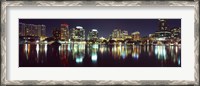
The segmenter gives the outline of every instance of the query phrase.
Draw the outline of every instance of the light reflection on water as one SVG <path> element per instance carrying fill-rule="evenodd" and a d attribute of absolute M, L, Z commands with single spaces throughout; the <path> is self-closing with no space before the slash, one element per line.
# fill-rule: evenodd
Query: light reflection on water
<path fill-rule="evenodd" d="M 50 66 L 65 66 L 74 67 L 78 66 L 83 67 L 91 67 L 95 66 L 106 67 L 122 67 L 120 66 L 129 67 L 150 67 L 148 66 L 157 67 L 163 66 L 168 67 L 174 66 L 176 67 L 180 67 L 181 65 L 181 50 L 180 46 L 155 46 L 151 45 L 147 46 L 148 45 L 140 46 L 135 45 L 115 44 L 111 45 L 97 44 L 86 44 L 80 43 L 82 44 L 65 44 L 57 45 L 37 44 L 33 45 L 29 44 L 24 44 L 19 46 L 25 46 L 19 48 L 25 52 L 20 52 L 20 66 Z M 36 58 L 36 63 L 32 60 Z M 25 57 L 27 60 L 22 59 Z"/>

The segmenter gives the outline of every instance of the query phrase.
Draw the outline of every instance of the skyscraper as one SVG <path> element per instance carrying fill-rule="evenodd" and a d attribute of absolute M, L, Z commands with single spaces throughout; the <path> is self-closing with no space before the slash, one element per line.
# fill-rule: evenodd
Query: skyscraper
<path fill-rule="evenodd" d="M 135 32 L 134 32 L 130 35 L 132 35 L 132 40 L 136 41 L 140 40 L 140 33 L 141 32 L 137 31 Z"/>
<path fill-rule="evenodd" d="M 70 40 L 69 39 L 69 28 L 68 24 L 61 24 L 61 40 L 66 41 Z"/>
<path fill-rule="evenodd" d="M 61 39 L 61 30 L 57 28 L 54 28 L 52 32 L 53 36 L 54 39 L 59 40 Z"/>
<path fill-rule="evenodd" d="M 122 38 L 122 33 L 121 29 L 114 29 L 112 33 L 112 38 Z"/>
<path fill-rule="evenodd" d="M 167 31 L 168 30 L 167 23 L 165 19 L 159 19 L 159 31 Z"/>
<path fill-rule="evenodd" d="M 32 25 L 34 24 L 25 24 L 25 36 L 32 36 L 33 34 L 32 29 Z"/>
<path fill-rule="evenodd" d="M 46 26 L 44 25 L 40 25 L 42 26 L 41 31 L 41 36 L 46 36 Z"/>
<path fill-rule="evenodd" d="M 71 40 L 74 41 L 84 41 L 85 39 L 85 31 L 82 26 L 76 26 L 76 28 L 73 28 L 71 32 Z"/>
<path fill-rule="evenodd" d="M 124 30 L 122 32 L 122 37 L 123 39 L 127 39 L 128 37 L 128 31 Z"/>
<path fill-rule="evenodd" d="M 35 31 L 37 31 L 36 35 L 37 33 L 37 36 L 42 37 L 42 36 L 46 36 L 46 26 L 44 25 L 34 25 L 35 27 Z"/>
<path fill-rule="evenodd" d="M 39 40 L 41 40 L 45 39 L 46 35 L 46 26 L 44 25 L 39 25 L 31 24 L 19 23 L 19 36 L 30 36 L 34 38 L 34 37 L 39 38 L 41 39 Z"/>
<path fill-rule="evenodd" d="M 171 29 L 171 37 L 174 38 L 179 38 L 180 40 L 181 36 L 181 28 L 179 27 L 180 28 L 175 27 Z"/>
<path fill-rule="evenodd" d="M 25 36 L 25 24 L 23 23 L 19 23 L 19 36 Z"/>
<path fill-rule="evenodd" d="M 96 41 L 98 38 L 98 31 L 95 29 L 93 29 L 89 31 L 88 36 L 88 40 L 92 41 Z"/>
<path fill-rule="evenodd" d="M 155 32 L 156 41 L 157 40 L 162 41 L 166 41 L 166 39 L 170 38 L 171 34 L 170 36 L 171 32 L 169 30 L 168 32 L 167 21 L 164 19 L 159 19 L 159 26 L 158 24 L 159 28 L 158 26 L 158 31 Z"/>

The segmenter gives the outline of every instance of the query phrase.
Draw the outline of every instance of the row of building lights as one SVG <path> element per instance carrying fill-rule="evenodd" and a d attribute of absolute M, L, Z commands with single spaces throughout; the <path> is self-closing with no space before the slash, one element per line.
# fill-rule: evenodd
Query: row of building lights
<path fill-rule="evenodd" d="M 85 36 L 85 31 L 83 27 L 81 26 L 76 26 L 76 27 L 71 29 L 71 32 L 69 29 L 69 25 L 67 24 L 61 24 L 61 26 L 62 27 L 53 29 L 52 33 L 55 40 L 68 41 L 69 39 L 72 41 L 85 41 L 86 37 Z M 90 30 L 87 37 L 87 41 L 92 41 L 94 42 L 99 40 L 101 41 L 110 40 L 119 41 L 123 41 L 127 39 L 134 41 L 141 41 L 142 39 L 140 36 L 140 32 L 136 31 L 136 32 L 131 33 L 131 35 L 128 34 L 128 31 L 119 29 L 114 29 L 112 33 L 107 39 L 103 37 L 99 38 L 98 35 L 98 31 L 97 29 L 94 29 Z M 159 30 L 152 34 L 149 34 L 148 40 L 159 41 L 164 41 L 174 39 L 178 39 L 179 42 L 181 38 L 181 28 L 174 28 L 170 30 L 172 31 L 168 30 L 168 29 L 166 20 L 162 19 L 159 19 Z M 20 23 L 19 29 L 20 27 L 19 35 L 22 36 L 37 36 L 41 39 L 42 37 L 44 40 L 45 36 L 47 38 L 45 34 L 46 34 L 46 26 L 44 25 L 40 25 L 28 24 Z"/>

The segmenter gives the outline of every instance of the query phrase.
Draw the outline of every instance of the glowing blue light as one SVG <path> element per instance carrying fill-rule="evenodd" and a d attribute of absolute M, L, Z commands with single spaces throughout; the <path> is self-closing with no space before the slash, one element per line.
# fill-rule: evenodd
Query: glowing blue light
<path fill-rule="evenodd" d="M 138 59 L 139 57 L 140 56 L 136 53 L 133 53 L 132 56 L 134 59 Z"/>
<path fill-rule="evenodd" d="M 138 53 L 136 56 L 137 60 L 139 57 Z"/>
<path fill-rule="evenodd" d="M 178 60 L 178 64 L 179 66 L 181 62 L 179 58 Z"/>
<path fill-rule="evenodd" d="M 122 56 L 123 60 L 126 56 L 125 52 L 124 51 L 121 56 Z"/>
<path fill-rule="evenodd" d="M 157 47 L 156 46 L 154 53 L 155 51 L 156 56 L 158 53 Z"/>
<path fill-rule="evenodd" d="M 92 47 L 95 49 L 98 49 L 98 44 L 94 44 Z"/>
<path fill-rule="evenodd" d="M 77 58 L 76 59 L 76 63 L 82 63 L 83 62 L 83 58 L 79 58 L 81 57 Z"/>
<path fill-rule="evenodd" d="M 70 45 L 71 46 L 69 43 L 68 47 L 68 51 L 71 51 Z"/>
<path fill-rule="evenodd" d="M 98 54 L 94 53 L 92 55 L 92 59 L 91 57 L 92 61 L 97 61 L 97 55 Z"/>

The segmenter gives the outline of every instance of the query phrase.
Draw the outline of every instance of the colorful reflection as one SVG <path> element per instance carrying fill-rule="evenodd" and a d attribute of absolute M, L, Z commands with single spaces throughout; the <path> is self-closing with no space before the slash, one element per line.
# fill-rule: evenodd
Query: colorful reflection
<path fill-rule="evenodd" d="M 20 57 L 21 61 L 22 61 L 20 65 L 23 66 L 28 64 L 32 66 L 56 66 L 61 67 L 59 66 L 78 67 L 95 67 L 99 66 L 106 67 L 112 66 L 110 67 L 117 66 L 131 66 L 133 67 L 148 66 L 152 64 L 153 68 L 155 66 L 161 67 L 159 66 L 177 66 L 177 67 L 181 66 L 181 50 L 180 46 L 160 46 L 148 45 L 140 46 L 142 45 L 137 45 L 115 44 L 110 45 L 102 44 L 97 44 L 75 43 L 70 43 L 68 44 L 53 45 L 49 44 L 25 44 L 21 45 L 20 50 L 21 49 L 25 52 L 20 52 Z"/>
<path fill-rule="evenodd" d="M 155 46 L 155 51 L 154 52 L 155 54 L 158 59 L 162 59 L 166 60 L 167 55 L 166 52 L 165 46 Z"/>
<path fill-rule="evenodd" d="M 139 52 L 141 48 L 139 47 L 141 46 L 133 46 L 133 48 L 132 57 L 137 60 L 139 57 L 140 52 L 139 54 Z"/>
<path fill-rule="evenodd" d="M 26 59 L 29 59 L 30 49 L 30 44 L 25 44 L 24 46 L 24 50 L 26 57 Z"/>
<path fill-rule="evenodd" d="M 72 58 L 75 59 L 76 63 L 82 63 L 85 55 L 85 44 L 81 43 L 79 44 L 73 44 L 72 47 Z"/>

